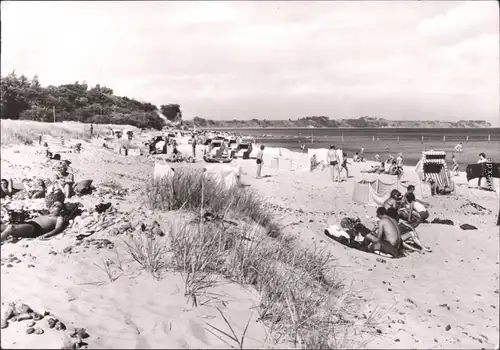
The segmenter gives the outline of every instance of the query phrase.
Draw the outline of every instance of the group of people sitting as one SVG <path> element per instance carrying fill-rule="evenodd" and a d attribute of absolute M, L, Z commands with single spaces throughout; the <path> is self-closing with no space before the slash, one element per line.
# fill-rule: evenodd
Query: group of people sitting
<path fill-rule="evenodd" d="M 391 154 L 386 161 L 381 161 L 379 165 L 372 166 L 371 169 L 360 171 L 363 173 L 369 173 L 384 174 L 395 175 L 401 177 L 403 173 L 403 157 L 401 152 L 395 160 Z M 380 158 L 377 154 L 376 157 L 377 161 L 380 161 Z"/>
<path fill-rule="evenodd" d="M 92 180 L 87 180 L 81 181 L 75 184 L 74 175 L 70 170 L 69 166 L 71 162 L 67 160 L 58 162 L 54 168 L 54 179 L 48 186 L 45 181 L 41 179 L 34 179 L 30 181 L 25 178 L 22 182 L 26 196 L 30 199 L 36 199 L 45 198 L 45 203 L 49 211 L 48 215 L 42 215 L 21 223 L 13 224 L 1 223 L 1 243 L 10 237 L 19 238 L 49 238 L 63 231 L 67 222 L 63 215 L 66 206 L 64 201 L 76 194 L 81 195 L 90 193 L 91 190 Z M 14 189 L 12 179 L 2 179 L 0 191 L 1 198 L 11 198 L 17 193 L 22 194 L 22 189 Z"/>
<path fill-rule="evenodd" d="M 415 187 L 411 185 L 407 187 L 407 191 L 404 196 L 397 190 L 391 191 L 390 196 L 377 211 L 378 223 L 372 232 L 365 235 L 364 238 L 370 241 L 370 248 L 374 251 L 376 251 L 396 257 L 401 256 L 401 249 L 404 248 L 414 251 L 425 251 L 429 252 L 432 250 L 422 244 L 415 228 L 427 219 L 429 215 L 427 208 L 428 204 L 415 198 L 414 192 Z"/>

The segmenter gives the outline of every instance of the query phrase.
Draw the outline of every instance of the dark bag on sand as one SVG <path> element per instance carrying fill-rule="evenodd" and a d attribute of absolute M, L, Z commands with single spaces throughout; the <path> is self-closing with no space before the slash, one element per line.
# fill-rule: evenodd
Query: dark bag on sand
<path fill-rule="evenodd" d="M 78 195 L 80 195 L 89 194 L 91 191 L 91 187 L 93 180 L 84 180 L 75 184 L 73 187 L 74 192 Z"/>
<path fill-rule="evenodd" d="M 460 228 L 464 230 L 477 230 L 477 227 L 474 226 L 469 224 L 464 224 L 460 225 Z"/>

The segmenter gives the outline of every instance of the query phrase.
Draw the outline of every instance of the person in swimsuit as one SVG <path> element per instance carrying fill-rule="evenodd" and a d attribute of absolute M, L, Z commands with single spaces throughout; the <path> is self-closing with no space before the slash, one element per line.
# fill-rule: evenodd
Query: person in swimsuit
<path fill-rule="evenodd" d="M 336 149 L 336 148 L 333 144 L 332 146 L 331 144 L 330 149 L 328 152 L 327 159 L 331 169 L 331 177 L 333 182 L 338 182 L 340 181 L 340 172 L 338 155 Z M 338 178 L 339 176 L 338 180 L 336 174 L 337 174 L 338 172 Z"/>
<path fill-rule="evenodd" d="M 70 198 L 73 193 L 74 177 L 72 173 L 68 172 L 69 165 L 68 161 L 60 161 L 56 167 L 56 172 L 54 177 L 55 183 L 57 183 L 65 195 L 66 198 Z"/>
<path fill-rule="evenodd" d="M 387 211 L 391 207 L 397 210 L 400 208 L 402 200 L 402 195 L 399 190 L 395 189 L 393 189 L 390 194 L 390 197 L 386 200 L 384 201 L 383 206 Z"/>
<path fill-rule="evenodd" d="M 49 238 L 62 232 L 65 227 L 65 221 L 62 215 L 64 204 L 60 202 L 54 202 L 50 210 L 50 215 L 40 216 L 20 224 L 8 224 L 2 232 L 1 231 L 0 241 L 3 242 L 9 237 L 24 238 L 34 238 L 38 237 L 41 239 Z"/>
<path fill-rule="evenodd" d="M 32 199 L 43 198 L 45 197 L 46 189 L 45 182 L 41 179 L 37 179 L 32 186 L 27 180 L 23 180 L 23 184 L 28 196 L 28 198 Z"/>
<path fill-rule="evenodd" d="M 265 146 L 263 145 L 261 145 L 256 157 L 257 171 L 256 178 L 259 179 L 261 178 L 262 167 L 263 163 L 263 152 L 265 148 Z"/>
<path fill-rule="evenodd" d="M 429 217 L 429 213 L 426 208 L 423 204 L 416 200 L 414 193 L 408 193 L 405 197 L 407 203 L 405 207 L 401 208 L 398 213 L 401 217 L 405 220 L 414 228 L 415 228 L 423 222 Z"/>
<path fill-rule="evenodd" d="M 390 219 L 384 207 L 379 207 L 377 210 L 377 216 L 379 219 L 377 227 L 370 233 L 366 234 L 365 238 L 371 241 L 369 248 L 374 251 L 378 251 L 387 254 L 389 254 L 393 257 L 400 257 L 400 249 L 402 241 L 398 225 L 394 221 Z"/>
<path fill-rule="evenodd" d="M 401 242 L 403 247 L 409 249 L 413 251 L 421 252 L 424 250 L 428 252 L 433 251 L 428 247 L 424 246 L 421 242 L 419 237 L 414 227 L 413 227 L 404 221 L 400 221 L 399 218 L 398 211 L 393 208 L 389 208 L 386 212 L 388 217 L 396 226 L 397 224 L 401 237 Z M 418 245 L 420 249 L 417 249 L 407 243 L 410 240 L 417 245 Z"/>
<path fill-rule="evenodd" d="M 8 180 L 4 179 L 1 179 L 0 194 L 0 198 L 4 199 L 2 198 L 10 197 L 12 196 L 14 192 L 13 188 L 12 179 Z"/>
<path fill-rule="evenodd" d="M 318 161 L 316 155 L 317 154 L 313 154 L 313 155 L 310 160 L 310 170 L 311 172 L 321 165 L 324 167 L 323 159 L 322 161 Z"/>
<path fill-rule="evenodd" d="M 343 152 L 343 158 L 340 170 L 339 169 L 339 174 L 342 169 L 345 169 L 346 173 L 346 177 L 348 178 L 349 177 L 349 173 L 347 165 L 347 153 Z"/>
<path fill-rule="evenodd" d="M 455 155 L 452 155 L 452 167 L 451 172 L 454 173 L 455 176 L 457 176 L 459 175 L 458 171 L 459 169 L 459 165 L 456 159 Z"/>

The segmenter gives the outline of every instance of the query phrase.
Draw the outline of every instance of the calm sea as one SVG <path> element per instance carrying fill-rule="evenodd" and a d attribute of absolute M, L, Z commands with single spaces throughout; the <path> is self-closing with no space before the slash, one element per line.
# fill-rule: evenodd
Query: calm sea
<path fill-rule="evenodd" d="M 475 163 L 479 152 L 485 152 L 497 162 L 500 156 L 500 128 L 221 128 L 216 130 L 233 132 L 247 136 L 253 136 L 258 144 L 263 143 L 271 147 L 282 147 L 297 151 L 302 151 L 301 145 L 307 148 L 327 148 L 332 144 L 342 147 L 351 156 L 363 148 L 365 157 L 372 160 L 377 153 L 382 157 L 390 155 L 395 156 L 397 152 L 403 152 L 406 164 L 413 165 L 417 163 L 422 151 L 431 147 L 435 150 L 441 150 L 453 153 L 453 147 L 459 142 L 463 143 L 464 152 L 456 155 L 460 163 Z"/>

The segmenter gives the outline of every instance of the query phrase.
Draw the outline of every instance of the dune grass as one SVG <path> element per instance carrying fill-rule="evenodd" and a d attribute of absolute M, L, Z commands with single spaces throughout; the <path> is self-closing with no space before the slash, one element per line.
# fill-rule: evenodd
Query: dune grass
<path fill-rule="evenodd" d="M 263 207 L 261 198 L 253 191 L 237 186 L 227 189 L 212 178 L 205 176 L 201 169 L 177 169 L 172 178 L 150 179 L 146 182 L 146 201 L 150 208 L 165 211 L 182 209 L 195 211 L 204 210 L 222 218 L 244 218 L 257 223 L 264 227 L 269 229 L 269 235 L 277 234 L 278 228 L 268 210 Z"/>
<path fill-rule="evenodd" d="M 85 124 L 77 122 L 71 122 L 49 123 L 25 120 L 9 120 L 3 119 L 0 121 L 1 131 L 1 145 L 14 144 L 29 144 L 38 143 L 38 134 L 45 134 L 53 136 L 62 136 L 66 139 L 90 140 L 90 124 Z M 129 129 L 135 131 L 139 130 L 135 127 L 120 125 L 94 124 L 93 133 L 94 137 L 102 137 L 107 136 L 111 128 L 119 130 Z"/>
<path fill-rule="evenodd" d="M 260 304 L 256 306 L 260 321 L 265 323 L 269 331 L 269 344 L 292 344 L 295 348 L 316 349 L 348 348 L 362 346 L 362 341 L 354 333 L 357 305 L 349 290 L 336 273 L 335 259 L 325 250 L 318 248 L 311 249 L 301 246 L 297 237 L 280 234 L 269 235 L 269 227 L 279 231 L 271 216 L 264 208 L 263 203 L 254 192 L 245 188 L 226 189 L 210 179 L 204 178 L 202 172 L 177 169 L 172 179 L 150 180 L 146 185 L 146 200 L 151 208 L 162 210 L 185 210 L 193 212 L 198 219 L 170 229 L 167 252 L 156 259 L 163 259 L 159 265 L 167 266 L 182 273 L 186 282 L 185 295 L 194 307 L 206 304 L 213 298 L 208 291 L 218 282 L 217 276 L 236 283 L 253 286 L 261 295 Z M 206 210 L 218 215 L 219 220 L 203 221 L 203 214 Z M 230 216 L 240 224 L 226 224 L 224 218 Z M 232 332 L 231 340 L 238 339 L 238 345 L 243 344 L 244 338 L 236 338 Z M 144 251 L 141 255 L 156 255 L 152 252 Z"/>

